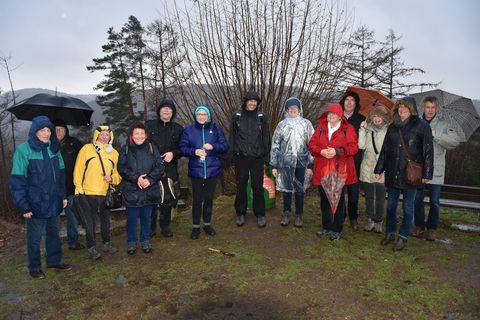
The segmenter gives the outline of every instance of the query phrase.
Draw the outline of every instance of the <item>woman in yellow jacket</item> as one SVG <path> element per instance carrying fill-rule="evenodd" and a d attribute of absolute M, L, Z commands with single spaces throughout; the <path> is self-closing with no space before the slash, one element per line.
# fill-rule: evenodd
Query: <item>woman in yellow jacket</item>
<path fill-rule="evenodd" d="M 101 234 L 104 252 L 116 253 L 117 249 L 110 243 L 110 222 L 109 215 L 110 211 L 104 207 L 105 197 L 109 184 L 117 185 L 122 181 L 117 169 L 119 154 L 112 146 L 113 138 L 113 133 L 108 126 L 103 125 L 96 128 L 93 134 L 93 142 L 89 144 L 84 145 L 77 156 L 74 172 L 75 195 L 76 209 L 83 223 L 86 230 L 86 239 L 89 257 L 95 260 L 99 259 L 102 255 L 96 250 L 95 231 L 97 214 L 100 216 Z"/>

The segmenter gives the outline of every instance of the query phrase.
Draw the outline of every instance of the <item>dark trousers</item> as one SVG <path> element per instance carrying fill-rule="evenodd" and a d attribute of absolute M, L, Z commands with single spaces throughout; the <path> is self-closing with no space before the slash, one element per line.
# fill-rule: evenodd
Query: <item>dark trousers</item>
<path fill-rule="evenodd" d="M 295 192 L 295 214 L 297 215 L 301 215 L 303 214 L 304 204 L 304 199 L 305 193 L 303 192 Z M 292 209 L 292 203 L 293 193 L 289 192 L 283 192 L 284 210 L 285 211 L 291 211 Z"/>
<path fill-rule="evenodd" d="M 140 234 L 140 241 L 143 242 L 150 240 L 151 218 L 151 213 L 153 209 L 153 205 L 148 205 L 141 207 L 126 207 L 127 223 L 126 229 L 127 239 L 127 243 L 137 243 L 137 223 L 140 218 L 140 225 L 141 229 Z"/>
<path fill-rule="evenodd" d="M 40 243 L 43 235 L 45 234 L 45 245 L 47 266 L 54 266 L 60 264 L 62 256 L 61 243 L 59 234 L 60 228 L 60 216 L 54 216 L 56 217 L 44 218 L 34 218 L 26 219 L 27 241 L 28 267 L 29 271 L 41 271 L 41 262 Z"/>
<path fill-rule="evenodd" d="M 322 213 L 322 225 L 323 229 L 330 231 L 341 233 L 343 229 L 343 225 L 345 212 L 345 205 L 344 200 L 345 188 L 346 187 L 342 188 L 340 199 L 335 213 L 334 215 L 326 194 L 322 186 L 319 186 L 320 200 L 321 209 Z"/>
<path fill-rule="evenodd" d="M 417 189 L 415 200 L 415 226 L 425 229 L 425 227 L 429 230 L 436 230 L 438 226 L 439 221 L 440 209 L 440 198 L 442 185 L 434 184 L 427 184 Z M 424 195 L 424 194 L 424 190 L 429 190 L 429 213 L 427 223 L 425 223 Z"/>
<path fill-rule="evenodd" d="M 154 206 L 151 213 L 151 232 L 155 232 L 156 230 L 157 217 L 159 216 L 159 220 L 158 218 L 160 229 L 164 229 L 170 226 L 171 222 L 171 218 L 172 206 L 170 205 L 160 205 L 158 208 Z"/>
<path fill-rule="evenodd" d="M 357 220 L 358 218 L 358 209 L 359 193 L 359 189 L 360 183 L 356 183 L 351 185 L 346 186 L 348 199 L 348 218 L 351 220 Z"/>
<path fill-rule="evenodd" d="M 81 201 L 82 205 L 80 206 L 81 214 L 85 224 L 86 234 L 86 243 L 88 248 L 94 247 L 96 244 L 96 222 L 98 215 L 100 218 L 100 226 L 102 242 L 105 243 L 110 242 L 110 217 L 109 219 L 110 210 L 104 207 L 105 196 L 87 195 L 80 195 L 80 197 L 84 197 L 85 201 Z"/>
<path fill-rule="evenodd" d="M 245 215 L 247 208 L 247 188 L 249 176 L 250 176 L 253 196 L 253 208 L 254 214 L 258 217 L 265 215 L 265 202 L 263 188 L 263 181 L 264 163 L 263 158 L 241 157 L 237 157 L 234 159 L 235 163 L 235 175 L 237 187 L 236 192 L 235 205 L 236 215 Z"/>
<path fill-rule="evenodd" d="M 217 177 L 213 177 L 205 179 L 191 178 L 192 184 L 192 192 L 193 198 L 192 211 L 192 215 L 193 227 L 199 228 L 202 216 L 203 218 L 204 225 L 210 225 L 212 216 L 213 201 L 215 190 L 216 185 Z"/>
<path fill-rule="evenodd" d="M 367 217 L 376 222 L 383 222 L 383 217 L 385 210 L 385 206 L 386 188 L 383 183 L 365 183 L 363 184 L 365 192 L 366 205 Z"/>

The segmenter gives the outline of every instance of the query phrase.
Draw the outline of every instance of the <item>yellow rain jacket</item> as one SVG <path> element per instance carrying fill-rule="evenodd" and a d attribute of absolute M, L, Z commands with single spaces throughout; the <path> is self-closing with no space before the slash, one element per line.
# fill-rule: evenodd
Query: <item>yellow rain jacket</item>
<path fill-rule="evenodd" d="M 112 176 L 112 184 L 117 185 L 121 182 L 121 177 L 117 171 L 117 167 L 119 155 L 117 151 L 112 147 L 113 137 L 113 133 L 108 126 L 98 126 L 93 133 L 93 142 L 83 146 L 77 157 L 73 175 L 75 187 L 75 194 L 96 195 L 105 196 L 108 188 L 108 183 L 102 178 L 104 176 L 99 156 L 101 155 L 106 175 Z M 110 131 L 110 139 L 108 144 L 103 144 L 97 141 L 98 136 L 101 131 Z"/>

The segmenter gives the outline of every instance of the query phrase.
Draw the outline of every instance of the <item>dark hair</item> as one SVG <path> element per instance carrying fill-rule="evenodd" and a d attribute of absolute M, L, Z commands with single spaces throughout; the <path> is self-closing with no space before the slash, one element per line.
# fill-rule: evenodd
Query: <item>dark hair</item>
<path fill-rule="evenodd" d="M 147 132 L 147 128 L 146 127 L 142 122 L 138 121 L 134 122 L 130 127 L 130 132 L 133 133 L 134 129 L 142 129 L 146 132 Z"/>
<path fill-rule="evenodd" d="M 437 97 L 433 96 L 426 96 L 423 101 L 423 105 L 427 102 L 429 102 L 435 104 L 436 108 L 440 107 L 439 106 L 439 102 Z"/>

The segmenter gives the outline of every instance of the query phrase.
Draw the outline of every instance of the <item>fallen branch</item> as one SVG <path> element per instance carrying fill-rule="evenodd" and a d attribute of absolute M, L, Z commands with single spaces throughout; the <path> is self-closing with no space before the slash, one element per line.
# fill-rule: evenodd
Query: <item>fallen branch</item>
<path fill-rule="evenodd" d="M 213 252 L 220 253 L 226 256 L 233 257 L 235 256 L 235 254 L 228 252 L 222 249 L 213 248 L 209 248 L 207 249 Z"/>

